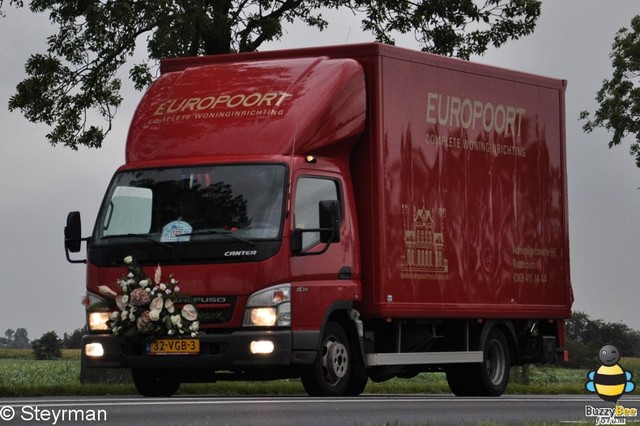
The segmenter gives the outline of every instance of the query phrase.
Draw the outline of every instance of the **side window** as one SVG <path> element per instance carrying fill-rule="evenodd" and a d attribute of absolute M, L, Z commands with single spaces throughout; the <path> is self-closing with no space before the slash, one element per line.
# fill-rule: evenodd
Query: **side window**
<path fill-rule="evenodd" d="M 103 225 L 102 236 L 134 234 L 146 234 L 150 232 L 151 224 L 153 195 L 151 190 L 147 188 L 143 188 L 122 186 L 118 186 L 114 190 Z"/>
<path fill-rule="evenodd" d="M 294 212 L 295 229 L 312 229 L 320 227 L 319 218 L 319 202 L 327 200 L 339 200 L 339 193 L 337 181 L 327 178 L 309 177 L 301 177 L 297 182 Z M 320 242 L 320 232 L 305 232 L 303 235 L 303 250 L 309 249 Z"/>

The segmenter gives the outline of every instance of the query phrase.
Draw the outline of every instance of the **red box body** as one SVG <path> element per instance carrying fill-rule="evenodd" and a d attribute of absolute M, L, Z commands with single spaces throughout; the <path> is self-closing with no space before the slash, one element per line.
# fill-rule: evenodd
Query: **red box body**
<path fill-rule="evenodd" d="M 367 77 L 369 115 L 366 135 L 356 147 L 351 160 L 360 229 L 360 244 L 363 262 L 363 303 L 360 309 L 367 314 L 394 317 L 521 318 L 568 317 L 573 299 L 570 283 L 564 109 L 565 82 L 446 58 L 378 46 L 376 54 L 361 58 Z"/>

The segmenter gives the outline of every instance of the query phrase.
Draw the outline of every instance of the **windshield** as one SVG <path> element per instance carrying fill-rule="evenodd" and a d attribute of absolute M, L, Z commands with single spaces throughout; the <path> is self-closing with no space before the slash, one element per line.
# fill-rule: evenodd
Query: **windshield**
<path fill-rule="evenodd" d="M 203 166 L 126 171 L 116 175 L 107 194 L 96 228 L 97 241 L 119 237 L 141 237 L 164 243 L 170 243 L 229 238 L 239 240 L 275 239 L 279 237 L 282 219 L 284 186 L 286 169 L 283 165 L 269 164 Z"/>

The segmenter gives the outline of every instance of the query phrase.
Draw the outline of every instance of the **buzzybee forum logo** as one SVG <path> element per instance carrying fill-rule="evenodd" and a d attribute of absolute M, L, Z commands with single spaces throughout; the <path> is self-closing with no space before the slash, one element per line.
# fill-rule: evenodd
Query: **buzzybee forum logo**
<path fill-rule="evenodd" d="M 635 385 L 632 380 L 633 376 L 631 372 L 625 371 L 623 367 L 618 364 L 620 360 L 620 354 L 617 348 L 611 345 L 606 345 L 601 348 L 598 355 L 599 360 L 602 365 L 596 370 L 593 370 L 588 373 L 588 380 L 585 384 L 586 390 L 591 393 L 596 393 L 603 401 L 615 403 L 615 407 L 609 407 L 601 408 L 588 405 L 584 408 L 586 417 L 596 417 L 596 425 L 603 424 L 626 424 L 626 417 L 637 417 L 637 408 L 627 408 L 618 404 L 618 400 L 623 394 L 633 392 Z"/>

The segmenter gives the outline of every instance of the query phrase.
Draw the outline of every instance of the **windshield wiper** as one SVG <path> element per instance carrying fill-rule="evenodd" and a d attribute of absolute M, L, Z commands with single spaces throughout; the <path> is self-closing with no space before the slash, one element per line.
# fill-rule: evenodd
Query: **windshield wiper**
<path fill-rule="evenodd" d="M 181 236 L 192 236 L 215 235 L 219 235 L 227 237 L 243 243 L 251 247 L 255 247 L 255 243 L 253 241 L 234 235 L 231 231 L 215 229 L 205 229 L 203 230 L 199 230 L 188 233 L 181 234 Z"/>
<path fill-rule="evenodd" d="M 173 247 L 169 244 L 159 241 L 153 238 L 148 235 L 142 234 L 137 234 L 130 233 L 122 235 L 117 235 L 119 236 L 139 238 L 156 244 L 164 248 L 173 249 Z"/>

